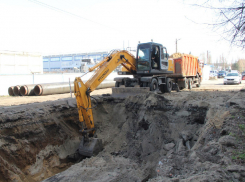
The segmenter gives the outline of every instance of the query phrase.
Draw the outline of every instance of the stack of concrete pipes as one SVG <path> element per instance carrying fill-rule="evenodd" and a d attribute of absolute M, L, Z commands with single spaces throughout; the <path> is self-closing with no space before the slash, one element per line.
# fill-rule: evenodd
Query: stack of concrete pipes
<path fill-rule="evenodd" d="M 12 86 L 8 88 L 8 92 L 10 96 L 35 96 L 56 94 L 69 93 L 71 89 L 71 92 L 74 92 L 74 86 L 73 81 L 70 85 L 69 82 L 62 82 L 60 83 L 51 83 L 39 84 L 21 85 Z M 110 88 L 115 86 L 115 82 L 113 81 L 103 81 L 97 88 L 97 89 L 106 88 Z"/>

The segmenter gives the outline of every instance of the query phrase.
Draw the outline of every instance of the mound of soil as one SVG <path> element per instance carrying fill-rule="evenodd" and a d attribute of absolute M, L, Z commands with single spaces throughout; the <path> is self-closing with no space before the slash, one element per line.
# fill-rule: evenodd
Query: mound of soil
<path fill-rule="evenodd" d="M 0 151 L 1 155 L 0 178 L 4 181 L 40 181 L 48 177 L 44 182 L 64 181 L 167 181 L 244 181 L 245 175 L 244 158 L 245 125 L 244 92 L 181 92 L 162 95 L 151 93 L 134 96 L 123 99 L 108 96 L 102 97 L 97 97 L 98 102 L 97 106 L 93 111 L 97 136 L 103 140 L 104 149 L 96 156 L 84 159 L 76 164 L 68 158 L 77 151 L 80 139 L 77 109 L 74 98 L 53 102 L 21 106 L 14 108 L 7 108 L 0 110 L 2 116 L 0 120 L 1 133 L 0 140 Z"/>

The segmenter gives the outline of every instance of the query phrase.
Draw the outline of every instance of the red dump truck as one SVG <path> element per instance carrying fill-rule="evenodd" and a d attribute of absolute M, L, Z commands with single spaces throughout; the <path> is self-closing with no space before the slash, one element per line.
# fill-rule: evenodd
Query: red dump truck
<path fill-rule="evenodd" d="M 126 87 L 149 88 L 149 90 L 153 91 L 158 89 L 162 92 L 171 92 L 172 89 L 180 90 L 186 88 L 191 89 L 194 84 L 199 88 L 202 80 L 202 67 L 197 57 L 187 54 L 175 54 L 169 57 L 167 51 L 166 47 L 164 47 L 160 44 L 152 42 L 148 43 L 144 43 L 138 44 L 134 67 L 137 71 L 129 72 L 130 68 L 124 69 L 123 67 L 122 71 L 118 72 L 119 75 L 125 75 L 124 77 L 117 77 L 114 79 L 116 83 L 115 87 L 125 88 Z M 127 75 L 133 75 L 133 78 L 127 77 L 126 76 Z M 126 59 L 132 59 L 131 57 L 127 57 Z"/>

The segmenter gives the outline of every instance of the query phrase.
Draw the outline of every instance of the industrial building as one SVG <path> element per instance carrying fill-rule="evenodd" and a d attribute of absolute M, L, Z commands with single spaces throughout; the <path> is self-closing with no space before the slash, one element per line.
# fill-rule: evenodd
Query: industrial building
<path fill-rule="evenodd" d="M 89 67 L 89 65 L 93 65 L 102 60 L 103 60 L 104 57 L 107 56 L 108 52 L 95 52 L 91 53 L 85 53 L 69 54 L 53 55 L 43 56 L 43 71 L 46 72 L 52 72 L 67 71 L 76 69 L 76 68 L 84 72 L 81 67 L 82 66 L 87 65 L 85 66 Z"/>
<path fill-rule="evenodd" d="M 26 74 L 43 73 L 43 66 L 42 55 L 38 53 L 19 52 L 9 51 L 0 51 L 0 75 L 20 74 Z"/>

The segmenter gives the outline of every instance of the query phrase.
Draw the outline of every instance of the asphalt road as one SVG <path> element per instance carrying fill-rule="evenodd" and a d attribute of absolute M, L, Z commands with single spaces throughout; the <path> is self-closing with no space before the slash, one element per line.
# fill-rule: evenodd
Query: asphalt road
<path fill-rule="evenodd" d="M 223 91 L 228 90 L 239 90 L 243 88 L 244 86 L 245 88 L 245 80 L 242 80 L 242 83 L 238 85 L 223 85 L 223 78 L 219 78 L 216 80 L 206 80 L 202 81 L 201 86 L 200 88 L 196 88 L 194 89 L 205 90 L 225 90 Z"/>

